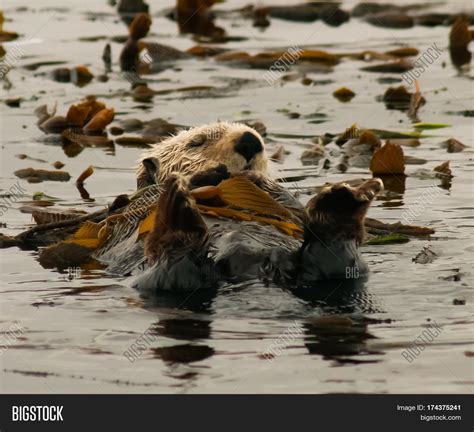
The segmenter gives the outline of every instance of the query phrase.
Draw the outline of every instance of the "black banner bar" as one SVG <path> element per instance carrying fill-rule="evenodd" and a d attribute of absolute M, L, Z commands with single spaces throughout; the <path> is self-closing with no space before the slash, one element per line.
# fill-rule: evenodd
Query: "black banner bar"
<path fill-rule="evenodd" d="M 276 430 L 297 431 L 305 429 L 317 431 L 398 431 L 464 431 L 473 432 L 473 395 L 363 395 L 335 394 L 330 395 L 0 395 L 0 432 L 31 431 L 94 431 L 133 432 L 143 430 L 178 431 L 238 430 L 244 432 L 251 430 L 272 431 Z"/>

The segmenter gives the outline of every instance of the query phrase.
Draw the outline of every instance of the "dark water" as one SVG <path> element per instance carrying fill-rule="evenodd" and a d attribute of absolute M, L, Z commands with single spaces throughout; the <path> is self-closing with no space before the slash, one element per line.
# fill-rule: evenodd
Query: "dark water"
<path fill-rule="evenodd" d="M 68 274 L 42 268 L 37 261 L 37 250 L 1 249 L 0 327 L 5 341 L 0 356 L 1 392 L 453 392 L 470 393 L 474 390 L 472 295 L 473 160 L 472 118 L 452 113 L 473 109 L 472 74 L 461 74 L 451 65 L 447 48 L 449 27 L 385 30 L 354 19 L 337 29 L 319 22 L 298 24 L 275 19 L 264 33 L 251 26 L 251 21 L 235 17 L 217 19 L 230 35 L 248 38 L 225 46 L 254 53 L 271 48 L 285 48 L 295 44 L 335 52 L 354 52 L 363 49 L 382 51 L 410 45 L 421 51 L 436 43 L 444 52 L 418 79 L 427 102 L 419 111 L 421 121 L 451 124 L 449 128 L 428 131 L 419 148 L 405 148 L 405 154 L 427 160 L 425 165 L 408 165 L 405 189 L 375 202 L 368 216 L 394 223 L 429 190 L 437 191 L 413 223 L 434 228 L 437 234 L 430 240 L 413 239 L 407 244 L 364 247 L 364 255 L 371 269 L 370 279 L 356 287 L 337 284 L 323 287 L 318 291 L 293 293 L 278 287 L 252 283 L 225 287 L 212 295 L 196 293 L 184 298 L 161 297 L 155 302 L 145 301 L 123 280 L 110 278 L 100 270 L 82 270 Z M 75 157 L 68 157 L 60 146 L 45 141 L 46 137 L 35 125 L 34 109 L 40 104 L 57 102 L 59 114 L 88 94 L 96 94 L 117 112 L 116 120 L 133 117 L 145 120 L 159 117 L 181 125 L 197 125 L 218 120 L 260 120 L 267 126 L 269 154 L 282 144 L 289 153 L 282 164 L 271 163 L 271 172 L 274 177 L 304 176 L 288 187 L 304 188 L 332 181 L 370 176 L 367 169 L 351 168 L 344 174 L 300 164 L 300 154 L 311 146 L 311 138 L 328 132 L 339 133 L 355 122 L 361 126 L 402 131 L 413 130 L 405 113 L 388 109 L 375 99 L 389 86 L 376 81 L 383 75 L 360 71 L 363 61 L 345 60 L 329 72 L 309 70 L 306 75 L 318 83 L 304 87 L 299 79 L 269 86 L 263 78 L 264 70 L 236 68 L 210 60 L 194 59 L 176 62 L 174 68 L 149 76 L 150 87 L 160 90 L 199 85 L 223 88 L 217 98 L 204 94 L 168 93 L 154 97 L 153 103 L 137 103 L 127 93 L 130 84 L 120 76 L 117 60 L 122 45 L 112 41 L 113 69 L 106 84 L 95 80 L 83 88 L 53 81 L 46 73 L 58 66 L 42 66 L 32 72 L 24 66 L 46 61 L 64 62 L 65 67 L 86 64 L 96 76 L 105 72 L 101 57 L 104 45 L 115 36 L 126 35 L 126 27 L 106 1 L 58 2 L 30 1 L 4 1 L 5 29 L 21 33 L 21 39 L 2 45 L 7 52 L 19 45 L 25 52 L 8 76 L 13 88 L 1 91 L 1 99 L 23 97 L 20 109 L 1 104 L 2 167 L 1 186 L 3 194 L 18 181 L 12 172 L 29 166 L 50 169 L 52 161 L 61 160 L 74 180 L 91 163 L 97 169 L 85 184 L 94 201 L 84 204 L 72 180 L 67 183 L 47 182 L 36 184 L 19 181 L 28 192 L 1 217 L 2 233 L 15 234 L 33 224 L 29 215 L 16 210 L 38 190 L 57 198 L 60 208 L 85 206 L 90 211 L 102 208 L 117 195 L 134 191 L 133 164 L 143 149 L 118 145 L 106 148 L 86 148 Z M 150 1 L 153 24 L 149 39 L 185 50 L 195 44 L 188 36 L 178 36 L 176 24 L 157 14 L 173 2 Z M 401 354 L 428 325 L 437 336 L 410 364 Z M 416 174 L 423 169 L 428 171 L 448 159 L 454 176 L 450 188 L 442 188 L 439 180 Z M 439 144 L 451 136 L 470 146 L 460 153 L 449 154 Z M 350 103 L 339 103 L 331 93 L 344 84 L 357 94 Z M 417 264 L 411 260 L 427 245 L 438 255 L 431 264 Z M 457 2 L 432 8 L 438 11 L 468 10 L 472 4 Z M 48 162 L 44 163 L 15 157 L 19 152 Z M 131 351 L 123 355 L 135 342 L 135 353 L 144 348 L 137 359 Z M 220 6 L 227 9 L 245 4 L 236 1 Z M 19 337 L 12 341 L 10 330 L 19 328 Z M 286 112 L 299 112 L 300 117 L 292 120 Z M 79 40 L 99 35 L 99 41 Z"/>

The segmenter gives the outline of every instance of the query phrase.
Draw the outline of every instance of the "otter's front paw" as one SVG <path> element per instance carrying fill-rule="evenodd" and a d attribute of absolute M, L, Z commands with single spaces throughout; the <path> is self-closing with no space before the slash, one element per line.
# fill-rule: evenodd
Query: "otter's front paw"
<path fill-rule="evenodd" d="M 358 212 L 362 209 L 367 209 L 371 202 L 379 192 L 383 190 L 383 184 L 380 179 L 376 178 L 365 181 L 357 187 L 353 187 L 344 182 L 326 186 L 322 191 L 308 202 L 307 209 L 310 215 L 316 212 L 323 213 L 329 213 L 338 216 L 350 215 Z"/>
<path fill-rule="evenodd" d="M 354 194 L 354 200 L 361 202 L 371 202 L 379 192 L 383 191 L 384 187 L 382 180 L 378 178 L 373 178 L 362 183 L 359 187 L 351 188 Z"/>
<path fill-rule="evenodd" d="M 189 192 L 185 179 L 178 175 L 171 175 L 164 185 L 163 192 L 159 199 L 153 228 L 148 235 L 145 241 L 145 253 L 152 263 L 161 257 L 171 258 L 182 253 L 201 254 L 207 239 L 207 227 L 197 207 L 194 199 Z"/>
<path fill-rule="evenodd" d="M 363 226 L 364 220 L 371 203 L 377 194 L 383 190 L 383 184 L 380 179 L 375 178 L 366 181 L 358 186 L 353 187 L 344 182 L 326 186 L 321 192 L 310 200 L 306 206 L 307 220 L 307 226 L 305 230 L 305 235 L 312 237 L 323 238 L 327 240 L 331 240 L 335 238 L 355 238 L 360 242 L 364 233 Z"/>
<path fill-rule="evenodd" d="M 197 173 L 192 176 L 189 181 L 189 188 L 192 189 L 205 186 L 217 186 L 220 182 L 229 178 L 230 174 L 227 168 L 224 164 L 219 164 L 219 165 L 210 169 L 203 171 Z"/>

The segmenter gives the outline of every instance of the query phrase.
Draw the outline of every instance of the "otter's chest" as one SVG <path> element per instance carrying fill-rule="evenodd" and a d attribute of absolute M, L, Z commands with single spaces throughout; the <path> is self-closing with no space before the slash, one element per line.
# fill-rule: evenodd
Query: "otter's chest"
<path fill-rule="evenodd" d="M 205 217 L 205 221 L 208 226 L 210 237 L 209 257 L 213 260 L 217 272 L 226 278 L 241 278 L 246 279 L 260 276 L 263 267 L 267 264 L 287 259 L 289 263 L 291 254 L 297 251 L 301 245 L 301 241 L 279 231 L 276 227 L 256 222 L 243 222 Z"/>

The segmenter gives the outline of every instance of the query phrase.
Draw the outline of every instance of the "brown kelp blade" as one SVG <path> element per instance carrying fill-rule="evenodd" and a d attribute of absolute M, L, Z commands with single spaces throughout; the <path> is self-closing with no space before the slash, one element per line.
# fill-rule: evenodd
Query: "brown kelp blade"
<path fill-rule="evenodd" d="M 405 166 L 403 150 L 399 145 L 387 142 L 386 144 L 375 152 L 370 163 L 370 169 L 374 175 L 389 174 L 394 175 L 399 174 L 403 174 L 405 170 Z"/>
<path fill-rule="evenodd" d="M 212 207 L 198 204 L 198 208 L 206 214 L 247 221 L 252 220 L 271 224 L 275 225 L 285 233 L 298 236 L 302 231 L 300 227 L 292 223 L 275 219 L 275 217 L 288 220 L 293 220 L 294 218 L 290 211 L 276 201 L 267 193 L 246 178 L 237 176 L 223 181 L 217 186 L 207 186 L 195 189 L 190 193 L 198 200 L 206 200 L 217 196 L 227 205 L 234 208 L 218 207 Z M 151 230 L 153 226 L 156 211 L 149 214 L 139 225 L 139 234 L 141 235 Z M 243 212 L 235 209 L 236 208 L 245 210 L 253 213 Z"/>
<path fill-rule="evenodd" d="M 277 228 L 284 233 L 297 238 L 301 238 L 303 233 L 303 228 L 291 222 L 283 221 L 253 214 L 233 209 L 222 207 L 210 207 L 202 205 L 198 205 L 198 208 L 205 214 L 211 216 L 223 217 L 236 220 L 247 221 L 252 221 L 259 222 L 275 226 Z"/>
<path fill-rule="evenodd" d="M 156 215 L 156 210 L 150 213 L 139 225 L 139 235 L 141 235 L 150 231 L 153 227 Z"/>
<path fill-rule="evenodd" d="M 99 234 L 101 228 L 100 224 L 89 221 L 87 221 L 68 239 L 64 242 L 78 244 L 85 247 L 92 248 L 96 248 L 100 245 Z"/>
<path fill-rule="evenodd" d="M 264 215 L 274 216 L 286 219 L 292 220 L 293 216 L 287 209 L 276 201 L 267 193 L 254 184 L 254 183 L 243 177 L 233 177 L 223 181 L 216 187 L 219 189 L 219 197 L 227 204 L 231 206 L 252 211 Z"/>

